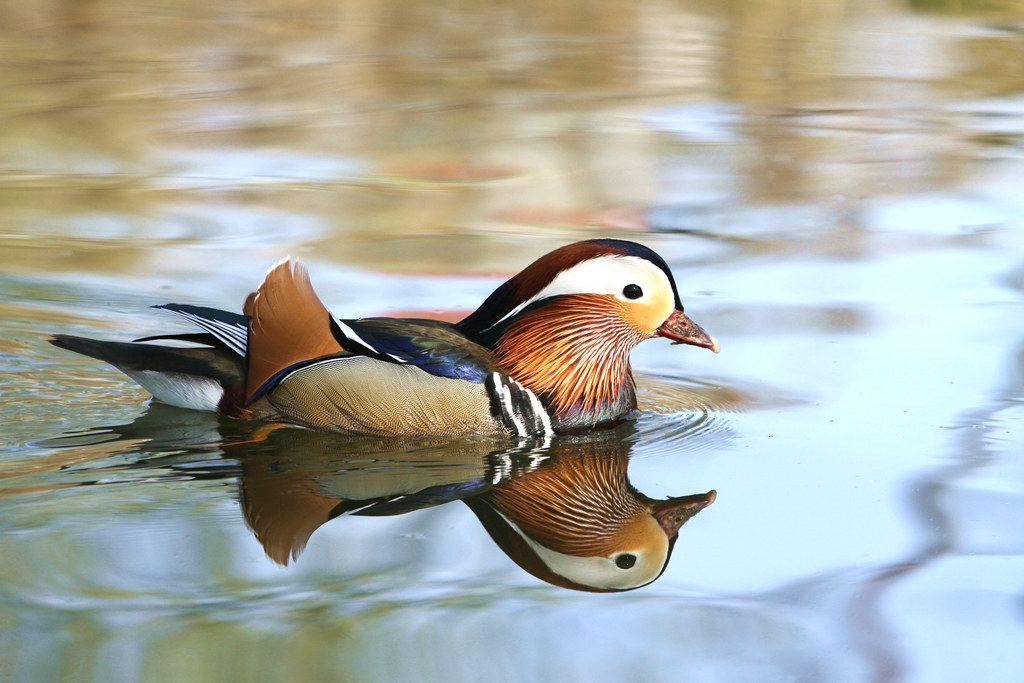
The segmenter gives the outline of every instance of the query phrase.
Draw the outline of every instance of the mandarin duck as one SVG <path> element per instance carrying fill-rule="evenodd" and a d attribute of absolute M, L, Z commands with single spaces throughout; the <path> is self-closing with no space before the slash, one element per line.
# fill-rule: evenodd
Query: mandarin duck
<path fill-rule="evenodd" d="M 525 571 L 558 587 L 594 592 L 615 592 L 639 588 L 657 579 L 668 565 L 681 525 L 715 500 L 715 491 L 663 500 L 648 499 L 628 482 L 629 443 L 618 430 L 607 437 L 569 436 L 543 449 L 500 446 L 495 442 L 465 439 L 445 442 L 349 440 L 324 432 L 275 431 L 263 442 L 246 441 L 225 447 L 225 454 L 238 459 L 243 466 L 240 487 L 244 518 L 270 558 L 284 565 L 297 558 L 316 528 L 343 514 L 367 516 L 397 515 L 458 500 L 468 505 L 500 549 Z"/>
<path fill-rule="evenodd" d="M 55 334 L 51 344 L 111 363 L 150 392 L 158 401 L 185 408 L 213 410 L 227 416 L 281 422 L 339 432 L 378 435 L 459 435 L 468 433 L 525 436 L 577 431 L 617 424 L 638 407 L 628 354 L 639 342 L 656 336 L 717 351 L 719 343 L 684 314 L 672 274 L 664 260 L 649 248 L 627 240 L 597 239 L 566 245 L 543 256 L 497 288 L 472 314 L 454 325 L 436 320 L 376 317 L 344 320 L 332 315 L 314 292 L 305 266 L 286 258 L 271 268 L 257 291 L 248 296 L 241 315 L 207 307 L 176 304 L 154 306 L 182 316 L 203 329 L 203 333 L 155 335 L 126 343 Z M 162 340 L 199 343 L 191 348 L 139 343 Z"/>

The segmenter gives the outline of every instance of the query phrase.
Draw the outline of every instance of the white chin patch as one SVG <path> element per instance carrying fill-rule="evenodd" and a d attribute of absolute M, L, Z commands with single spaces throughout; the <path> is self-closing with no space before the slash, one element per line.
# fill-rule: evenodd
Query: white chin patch
<path fill-rule="evenodd" d="M 152 394 L 155 399 L 166 404 L 183 408 L 210 411 L 217 411 L 219 403 L 224 393 L 220 383 L 212 379 L 188 374 L 144 370 L 127 372 L 128 376 Z"/>

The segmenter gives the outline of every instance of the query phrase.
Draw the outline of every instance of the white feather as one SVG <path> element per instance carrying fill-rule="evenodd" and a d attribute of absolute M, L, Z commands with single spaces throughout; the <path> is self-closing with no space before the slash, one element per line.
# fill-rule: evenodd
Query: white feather
<path fill-rule="evenodd" d="M 629 284 L 638 284 L 643 292 L 641 300 L 655 293 L 672 292 L 672 286 L 664 272 L 649 260 L 632 256 L 608 255 L 586 260 L 562 271 L 545 287 L 535 295 L 515 308 L 494 324 L 496 325 L 516 315 L 532 303 L 551 297 L 572 294 L 602 294 L 613 295 L 624 300 L 622 289 Z"/>
<path fill-rule="evenodd" d="M 183 373 L 163 372 L 149 370 L 135 371 L 123 370 L 127 375 L 152 394 L 155 399 L 163 403 L 178 407 L 197 410 L 216 411 L 224 392 L 219 382 L 212 379 Z"/>
<path fill-rule="evenodd" d="M 626 590 L 645 585 L 655 580 L 661 572 L 668 558 L 669 545 L 667 538 L 658 541 L 650 549 L 622 547 L 616 554 L 623 552 L 630 552 L 637 556 L 636 564 L 632 567 L 624 570 L 617 567 L 614 561 L 614 555 L 610 557 L 596 556 L 583 557 L 561 553 L 550 549 L 527 534 L 500 511 L 499 514 L 530 547 L 547 567 L 556 574 L 582 585 L 603 589 Z"/>
<path fill-rule="evenodd" d="M 373 353 L 380 353 L 389 357 L 399 363 L 405 364 L 406 362 L 403 358 L 387 352 L 380 351 L 364 340 L 349 326 L 336 317 L 334 317 L 334 321 L 338 326 L 344 336 L 351 341 L 363 347 Z"/>
<path fill-rule="evenodd" d="M 534 413 L 540 417 L 544 427 L 543 435 L 549 436 L 554 433 L 549 415 L 537 396 L 530 390 L 516 382 L 516 383 L 527 395 L 531 403 Z"/>
<path fill-rule="evenodd" d="M 528 434 L 525 425 L 515 410 L 512 401 L 511 392 L 508 386 L 498 383 L 497 388 L 499 397 L 505 412 L 512 420 L 516 428 L 517 436 L 525 436 Z"/>

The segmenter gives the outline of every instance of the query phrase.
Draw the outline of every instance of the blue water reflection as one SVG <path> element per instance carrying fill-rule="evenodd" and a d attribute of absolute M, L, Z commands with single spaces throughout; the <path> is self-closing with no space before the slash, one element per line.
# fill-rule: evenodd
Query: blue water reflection
<path fill-rule="evenodd" d="M 104 0 L 86 3 L 0 3 L 0 579 L 0 681 L 588 680 L 1018 681 L 1024 671 L 1022 585 L 1024 262 L 1024 82 L 1020 2 L 575 2 L 480 4 L 242 0 L 226 5 Z M 153 406 L 116 371 L 56 350 L 44 341 L 53 332 L 122 339 L 163 325 L 146 306 L 169 299 L 235 309 L 270 263 L 290 252 L 310 264 L 323 299 L 338 315 L 468 312 L 505 278 L 555 246 L 590 237 L 633 238 L 666 256 L 688 308 L 722 343 L 722 354 L 690 354 L 650 341 L 632 355 L 642 407 L 628 441 L 629 483 L 653 499 L 716 488 L 716 503 L 685 525 L 664 575 L 641 590 L 599 596 L 546 585 L 514 564 L 461 501 L 381 519 L 351 516 L 320 525 L 297 563 L 276 565 L 246 526 L 238 500 L 241 459 L 224 456 L 223 421 Z M 91 430 L 138 419 L 157 422 L 126 438 Z"/>

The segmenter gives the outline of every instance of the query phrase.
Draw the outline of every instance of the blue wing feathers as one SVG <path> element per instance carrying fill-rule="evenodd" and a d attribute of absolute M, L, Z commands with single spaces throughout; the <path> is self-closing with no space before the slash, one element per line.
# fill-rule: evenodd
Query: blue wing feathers
<path fill-rule="evenodd" d="M 359 343 L 352 340 L 341 340 L 346 349 L 358 353 L 366 353 L 362 350 L 367 345 L 377 352 L 382 360 L 413 365 L 432 375 L 468 381 L 481 384 L 493 370 L 493 361 L 489 350 L 470 341 L 450 325 L 441 321 L 381 318 L 370 318 L 358 320 L 344 320 L 345 326 L 358 335 Z"/>

